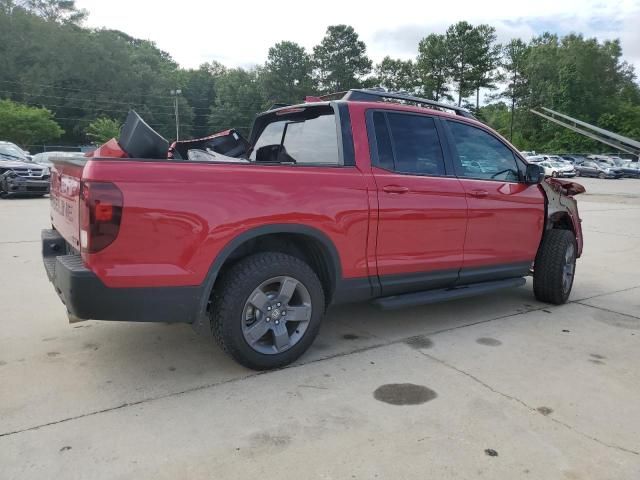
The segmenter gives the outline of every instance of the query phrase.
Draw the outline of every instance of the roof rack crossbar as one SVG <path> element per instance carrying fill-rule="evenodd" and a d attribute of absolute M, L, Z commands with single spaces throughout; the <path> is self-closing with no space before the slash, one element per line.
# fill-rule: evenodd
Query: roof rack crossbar
<path fill-rule="evenodd" d="M 378 101 L 382 99 L 387 99 L 398 100 L 425 105 L 441 109 L 453 111 L 458 115 L 467 118 L 475 119 L 474 115 L 464 108 L 443 103 L 432 100 L 414 96 L 403 93 L 390 92 L 374 89 L 350 89 L 342 98 L 342 100 L 361 101 Z"/>

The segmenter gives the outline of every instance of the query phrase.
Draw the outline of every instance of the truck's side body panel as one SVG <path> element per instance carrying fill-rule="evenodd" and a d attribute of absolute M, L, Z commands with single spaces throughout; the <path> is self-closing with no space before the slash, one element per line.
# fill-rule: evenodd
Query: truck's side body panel
<path fill-rule="evenodd" d="M 174 162 L 112 161 L 103 159 L 88 163 L 83 172 L 83 180 L 114 182 L 122 192 L 125 206 L 118 237 L 107 249 L 94 254 L 83 254 L 86 264 L 109 287 L 189 286 L 202 284 L 213 261 L 226 245 L 242 233 L 260 226 L 278 224 L 300 224 L 318 230 L 331 241 L 339 253 L 342 276 L 346 278 L 367 277 L 369 273 L 366 256 L 369 210 L 366 181 L 357 167 L 325 167 L 274 165 L 265 166 L 255 165 L 187 164 Z"/>

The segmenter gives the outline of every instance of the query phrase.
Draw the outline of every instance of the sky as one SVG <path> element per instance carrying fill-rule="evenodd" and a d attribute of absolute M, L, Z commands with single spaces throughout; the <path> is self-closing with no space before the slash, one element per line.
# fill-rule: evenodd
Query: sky
<path fill-rule="evenodd" d="M 76 5 L 89 11 L 87 25 L 121 30 L 132 36 L 154 41 L 158 47 L 167 52 L 184 68 L 194 68 L 205 62 L 215 60 L 227 66 L 247 67 L 265 62 L 269 47 L 282 40 L 292 40 L 302 45 L 309 51 L 322 40 L 328 25 L 344 23 L 353 26 L 367 46 L 367 53 L 376 62 L 389 55 L 395 58 L 409 59 L 416 57 L 418 41 L 430 33 L 443 33 L 450 24 L 464 19 L 472 24 L 487 23 L 495 27 L 500 43 L 516 37 L 527 40 L 546 31 L 562 35 L 574 32 L 603 40 L 620 38 L 625 60 L 633 64 L 640 75 L 640 0 L 476 0 L 440 2 L 396 0 L 385 2 L 350 0 L 326 0 L 315 2 L 281 0 L 229 2 L 185 0 L 160 7 L 162 3 L 136 0 L 76 0 Z"/>

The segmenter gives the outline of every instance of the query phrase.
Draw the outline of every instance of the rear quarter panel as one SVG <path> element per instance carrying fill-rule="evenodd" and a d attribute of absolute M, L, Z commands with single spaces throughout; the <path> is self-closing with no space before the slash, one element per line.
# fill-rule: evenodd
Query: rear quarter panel
<path fill-rule="evenodd" d="M 364 277 L 368 275 L 366 252 L 369 207 L 366 180 L 357 167 L 325 167 L 270 165 L 241 165 L 109 160 L 102 159 L 88 164 L 83 174 L 85 180 L 114 182 L 123 193 L 124 209 L 119 234 L 115 242 L 101 252 L 84 255 L 85 263 L 110 287 L 186 286 L 202 284 L 217 254 L 238 235 L 261 226 L 275 224 L 300 224 L 317 229 L 332 241 L 338 251 L 343 278 Z"/>

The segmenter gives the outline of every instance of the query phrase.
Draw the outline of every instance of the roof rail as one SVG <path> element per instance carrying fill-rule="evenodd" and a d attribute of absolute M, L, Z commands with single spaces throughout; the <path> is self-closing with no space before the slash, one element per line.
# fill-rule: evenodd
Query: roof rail
<path fill-rule="evenodd" d="M 352 89 L 346 92 L 337 92 L 343 95 L 341 100 L 360 101 L 375 101 L 394 100 L 404 102 L 414 103 L 423 106 L 433 107 L 442 110 L 449 110 L 460 116 L 467 118 L 475 119 L 474 115 L 464 108 L 443 103 L 428 99 L 417 97 L 401 92 L 388 92 L 381 89 Z M 326 97 L 332 96 L 337 94 L 326 95 Z"/>

